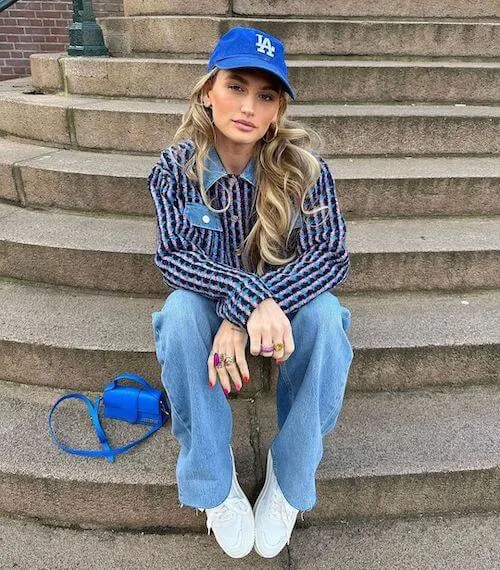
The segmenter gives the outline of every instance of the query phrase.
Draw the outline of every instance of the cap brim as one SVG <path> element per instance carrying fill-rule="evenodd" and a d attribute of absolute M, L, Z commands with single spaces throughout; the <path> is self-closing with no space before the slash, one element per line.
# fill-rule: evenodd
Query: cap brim
<path fill-rule="evenodd" d="M 224 58 L 213 64 L 212 68 L 217 67 L 223 69 L 229 69 L 249 67 L 262 69 L 269 72 L 281 80 L 285 89 L 292 99 L 296 98 L 295 92 L 290 84 L 285 77 L 278 73 L 276 71 L 272 66 L 258 57 L 240 56 L 233 56 Z"/>

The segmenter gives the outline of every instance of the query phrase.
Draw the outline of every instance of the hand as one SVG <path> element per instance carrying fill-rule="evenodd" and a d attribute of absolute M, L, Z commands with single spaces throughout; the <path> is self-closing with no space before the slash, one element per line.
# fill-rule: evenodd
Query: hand
<path fill-rule="evenodd" d="M 283 361 L 288 359 L 295 349 L 291 324 L 289 320 L 278 304 L 271 297 L 261 302 L 252 313 L 247 322 L 247 328 L 250 339 L 250 351 L 252 355 L 260 355 L 274 358 L 277 360 Z M 284 345 L 283 349 L 279 351 L 269 352 L 261 352 L 261 345 L 270 346 L 279 343 Z"/>
<path fill-rule="evenodd" d="M 225 393 L 229 393 L 231 389 L 230 384 L 231 379 L 237 391 L 240 391 L 242 386 L 242 377 L 247 383 L 249 380 L 249 372 L 245 354 L 245 349 L 248 339 L 248 335 L 245 329 L 236 326 L 229 321 L 223 320 L 214 338 L 213 346 L 208 359 L 209 377 L 209 384 L 211 388 L 215 385 L 218 376 Z M 233 356 L 235 362 L 223 366 L 217 369 L 214 365 L 214 352 L 222 353 L 226 356 Z"/>

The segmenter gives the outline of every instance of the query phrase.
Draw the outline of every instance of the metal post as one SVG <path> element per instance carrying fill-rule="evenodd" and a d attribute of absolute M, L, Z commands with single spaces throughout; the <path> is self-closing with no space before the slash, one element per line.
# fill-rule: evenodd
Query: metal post
<path fill-rule="evenodd" d="M 109 55 L 108 51 L 104 43 L 103 35 L 100 26 L 96 23 L 92 7 L 92 0 L 73 0 L 73 22 L 69 28 L 69 44 L 67 54 L 73 56 L 96 56 Z"/>

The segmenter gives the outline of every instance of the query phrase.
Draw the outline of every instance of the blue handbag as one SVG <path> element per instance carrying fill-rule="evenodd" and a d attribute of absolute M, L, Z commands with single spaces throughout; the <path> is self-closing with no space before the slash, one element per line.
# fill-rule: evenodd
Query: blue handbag
<path fill-rule="evenodd" d="M 114 462 L 114 456 L 128 450 L 153 434 L 166 422 L 170 415 L 170 411 L 164 391 L 153 388 L 144 378 L 132 373 L 125 373 L 117 376 L 104 387 L 103 396 L 97 397 L 94 404 L 87 396 L 79 393 L 69 393 L 58 399 L 52 407 L 48 417 L 49 431 L 52 438 L 61 450 L 73 454 L 94 457 L 106 457 L 109 462 Z M 52 427 L 52 415 L 57 406 L 64 400 L 71 398 L 82 399 L 86 404 L 99 440 L 102 446 L 103 450 L 91 450 L 71 448 L 59 442 Z M 102 400 L 103 404 L 103 416 L 132 423 L 146 424 L 153 427 L 141 438 L 124 446 L 112 449 L 99 419 L 99 407 Z M 142 387 L 119 385 L 119 381 L 125 379 L 139 383 Z"/>

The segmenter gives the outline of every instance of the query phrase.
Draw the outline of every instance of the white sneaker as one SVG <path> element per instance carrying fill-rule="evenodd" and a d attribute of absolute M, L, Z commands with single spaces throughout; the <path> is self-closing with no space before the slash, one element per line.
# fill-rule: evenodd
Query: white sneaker
<path fill-rule="evenodd" d="M 255 550 L 261 557 L 270 558 L 276 556 L 290 541 L 291 534 L 293 530 L 299 510 L 290 505 L 283 495 L 276 478 L 273 468 L 271 451 L 269 448 L 267 462 L 266 479 L 263 487 L 254 505 L 255 525 Z"/>
<path fill-rule="evenodd" d="M 249 554 L 254 545 L 255 530 L 254 517 L 251 505 L 237 481 L 233 451 L 230 446 L 233 468 L 233 472 L 231 489 L 226 499 L 219 505 L 213 508 L 200 509 L 206 511 L 208 534 L 212 528 L 216 539 L 223 550 L 230 556 L 234 558 L 240 558 Z"/>

